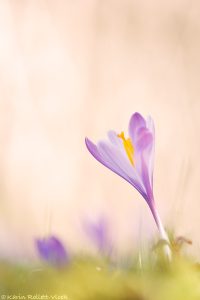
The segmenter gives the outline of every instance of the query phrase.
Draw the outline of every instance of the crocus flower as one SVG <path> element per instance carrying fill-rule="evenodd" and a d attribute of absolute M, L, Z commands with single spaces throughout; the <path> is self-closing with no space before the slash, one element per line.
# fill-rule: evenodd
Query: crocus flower
<path fill-rule="evenodd" d="M 126 138 L 124 132 L 118 134 L 114 131 L 108 131 L 108 140 L 102 140 L 96 145 L 87 138 L 85 139 L 86 145 L 89 151 L 98 161 L 124 179 L 135 188 L 136 188 L 148 204 L 160 233 L 162 239 L 166 241 L 165 250 L 168 257 L 170 257 L 171 253 L 168 245 L 169 241 L 155 206 L 153 191 L 153 178 L 154 156 L 155 133 L 153 119 L 150 117 L 144 120 L 143 116 L 136 112 L 132 116 L 130 120 L 128 129 L 129 137 Z"/>
<path fill-rule="evenodd" d="M 40 239 L 36 239 L 36 246 L 39 254 L 42 259 L 48 263 L 57 266 L 62 266 L 66 264 L 68 262 L 69 258 L 68 254 L 66 250 L 60 240 L 54 236 L 51 236 L 46 238 Z"/>
<path fill-rule="evenodd" d="M 100 253 L 107 255 L 108 255 L 111 253 L 112 247 L 112 243 L 109 234 L 109 230 L 107 220 L 103 217 L 101 217 L 95 222 L 90 221 L 86 220 L 83 225 L 86 233 L 95 246 L 96 246 Z"/>

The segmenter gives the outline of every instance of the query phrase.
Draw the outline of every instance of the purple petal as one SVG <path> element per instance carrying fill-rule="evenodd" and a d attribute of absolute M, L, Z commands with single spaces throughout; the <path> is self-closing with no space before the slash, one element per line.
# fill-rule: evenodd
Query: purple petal
<path fill-rule="evenodd" d="M 142 174 L 141 174 L 143 182 L 145 186 L 147 196 L 146 200 L 149 205 L 152 205 L 152 203 L 154 200 L 153 193 L 153 189 L 150 181 L 149 172 L 148 166 L 143 155 L 143 152 L 142 154 L 141 158 L 142 166 Z"/>
<path fill-rule="evenodd" d="M 136 144 L 137 151 L 144 151 L 147 147 L 151 146 L 153 141 L 153 137 L 149 130 L 146 128 L 143 127 L 138 130 L 138 135 L 137 139 L 138 137 Z"/>
<path fill-rule="evenodd" d="M 112 163 L 114 172 L 121 176 L 122 177 L 132 185 L 143 195 L 144 193 L 144 187 L 142 182 L 140 178 L 136 172 L 135 169 L 130 163 L 124 150 L 114 146 L 105 141 L 101 141 L 98 145 L 99 150 L 102 156 L 104 157 Z"/>
<path fill-rule="evenodd" d="M 155 129 L 153 120 L 149 115 L 147 118 L 147 127 L 151 133 L 152 135 L 153 141 L 152 139 L 152 144 L 151 149 L 149 149 L 150 152 L 148 158 L 148 162 L 149 176 L 152 188 L 153 188 L 153 175 L 154 165 L 155 149 Z"/>
<path fill-rule="evenodd" d="M 50 237 L 42 239 L 36 239 L 36 246 L 40 256 L 43 260 L 51 264 L 59 266 L 63 265 L 67 263 L 69 258 L 67 253 L 66 250 L 62 244 L 60 240 L 53 236 L 50 236 Z"/>
<path fill-rule="evenodd" d="M 123 178 L 137 189 L 144 198 L 145 196 L 145 189 L 141 180 L 129 162 L 127 157 L 125 154 L 124 149 L 123 151 L 118 147 L 116 147 L 104 141 L 99 142 L 98 147 L 87 138 L 85 139 L 86 145 L 89 151 L 98 161 L 111 170 L 115 173 Z"/>
<path fill-rule="evenodd" d="M 141 128 L 145 128 L 146 126 L 146 122 L 144 118 L 138 113 L 137 112 L 135 113 L 131 116 L 131 118 L 129 122 L 129 135 L 132 141 L 133 145 L 135 144 L 136 139 L 137 135 L 137 131 Z"/>
<path fill-rule="evenodd" d="M 118 166 L 113 160 L 112 153 L 111 156 L 107 154 L 106 147 L 104 147 L 104 144 L 100 146 L 100 149 L 93 143 L 87 138 L 85 140 L 87 148 L 89 151 L 93 156 L 96 159 L 106 167 L 108 168 L 123 178 L 130 183 L 131 183 L 129 178 L 128 177 Z M 100 152 L 101 150 L 101 154 Z M 114 155 L 115 157 L 115 154 Z"/>
<path fill-rule="evenodd" d="M 148 116 L 146 121 L 146 125 L 147 127 L 151 133 L 153 137 L 154 139 L 155 137 L 155 129 L 153 119 L 152 120 L 151 116 Z"/>
<path fill-rule="evenodd" d="M 137 171 L 140 175 L 145 186 L 146 194 L 149 195 L 152 193 L 153 185 L 153 176 L 154 154 L 154 141 L 155 137 L 153 120 L 149 116 L 146 121 L 140 114 L 136 113 L 131 118 L 129 125 L 129 133 L 131 137 L 135 150 L 134 157 L 135 155 L 135 163 Z M 149 190 L 151 187 L 151 191 Z"/>
<path fill-rule="evenodd" d="M 153 157 L 153 138 L 151 134 L 152 133 L 144 133 L 140 138 L 138 141 L 137 146 L 137 169 L 141 177 L 143 183 L 145 187 L 147 198 L 150 202 L 153 197 L 153 169 L 152 162 L 151 158 Z"/>
<path fill-rule="evenodd" d="M 101 155 L 100 155 L 96 145 L 86 137 L 85 140 L 85 141 L 87 148 L 89 151 L 94 157 L 95 158 L 100 162 L 103 164 L 104 164 L 104 161 L 102 160 Z"/>
<path fill-rule="evenodd" d="M 123 144 L 122 139 L 120 139 L 115 131 L 109 131 L 108 133 L 108 137 L 110 141 L 113 145 L 118 146 L 118 147 L 123 149 Z"/>

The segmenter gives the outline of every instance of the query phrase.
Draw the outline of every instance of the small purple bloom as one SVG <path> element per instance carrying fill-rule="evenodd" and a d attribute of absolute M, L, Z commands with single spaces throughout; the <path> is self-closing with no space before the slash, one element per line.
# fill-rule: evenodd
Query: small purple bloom
<path fill-rule="evenodd" d="M 88 236 L 100 252 L 107 255 L 110 254 L 110 253 L 112 249 L 112 245 L 111 240 L 109 234 L 108 224 L 105 218 L 101 217 L 97 222 L 86 221 L 84 224 L 84 228 Z"/>
<path fill-rule="evenodd" d="M 154 156 L 155 135 L 154 124 L 151 116 L 144 120 L 143 116 L 136 112 L 131 117 L 128 130 L 129 134 L 128 138 L 125 137 L 124 132 L 118 134 L 114 131 L 108 131 L 108 139 L 99 141 L 96 145 L 87 138 L 85 139 L 86 145 L 90 153 L 101 163 L 131 184 L 135 188 L 136 188 L 146 201 L 152 213 L 161 235 L 162 239 L 168 240 L 168 238 L 163 227 L 155 206 L 153 191 L 153 178 Z"/>
<path fill-rule="evenodd" d="M 59 266 L 63 266 L 64 265 L 68 262 L 69 258 L 68 254 L 66 250 L 60 240 L 54 236 L 51 236 L 46 238 L 40 239 L 36 239 L 36 246 L 40 256 L 43 260 L 53 265 Z"/>

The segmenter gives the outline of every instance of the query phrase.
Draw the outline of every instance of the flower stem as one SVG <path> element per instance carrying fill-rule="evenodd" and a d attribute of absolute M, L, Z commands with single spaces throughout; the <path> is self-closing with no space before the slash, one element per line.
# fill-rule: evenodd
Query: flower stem
<path fill-rule="evenodd" d="M 158 228 L 160 235 L 161 239 L 167 243 L 162 247 L 164 248 L 164 252 L 168 260 L 171 261 L 172 256 L 170 246 L 170 242 L 167 234 L 164 228 L 159 215 L 157 210 L 154 205 L 151 205 L 150 208 L 154 219 Z"/>

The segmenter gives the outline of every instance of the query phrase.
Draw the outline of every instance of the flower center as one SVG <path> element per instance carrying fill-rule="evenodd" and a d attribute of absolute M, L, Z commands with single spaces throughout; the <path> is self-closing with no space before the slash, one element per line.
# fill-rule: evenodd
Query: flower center
<path fill-rule="evenodd" d="M 122 133 L 117 135 L 117 136 L 122 139 L 124 148 L 128 157 L 129 160 L 134 167 L 134 158 L 133 160 L 134 152 L 134 148 L 130 138 L 127 138 L 126 140 L 124 133 L 125 132 L 120 132 Z"/>

